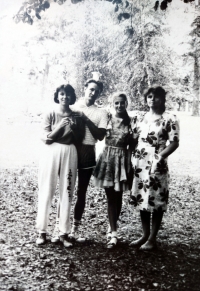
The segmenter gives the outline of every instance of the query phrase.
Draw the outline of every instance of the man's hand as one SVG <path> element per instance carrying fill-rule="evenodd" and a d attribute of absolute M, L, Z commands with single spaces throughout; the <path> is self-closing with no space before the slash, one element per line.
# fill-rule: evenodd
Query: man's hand
<path fill-rule="evenodd" d="M 81 111 L 78 111 L 74 112 L 74 117 L 77 118 L 78 118 L 78 117 L 83 119 L 84 120 L 88 119 L 87 118 L 87 116 Z"/>

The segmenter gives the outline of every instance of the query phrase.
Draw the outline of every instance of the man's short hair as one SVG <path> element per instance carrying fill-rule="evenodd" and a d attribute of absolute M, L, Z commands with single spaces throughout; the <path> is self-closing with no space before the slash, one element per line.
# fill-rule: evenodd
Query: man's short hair
<path fill-rule="evenodd" d="M 93 79 L 88 79 L 85 84 L 85 85 L 83 86 L 88 87 L 88 84 L 90 83 L 94 83 L 99 87 L 100 95 L 102 93 L 103 89 L 103 83 L 101 81 L 97 81 Z"/>

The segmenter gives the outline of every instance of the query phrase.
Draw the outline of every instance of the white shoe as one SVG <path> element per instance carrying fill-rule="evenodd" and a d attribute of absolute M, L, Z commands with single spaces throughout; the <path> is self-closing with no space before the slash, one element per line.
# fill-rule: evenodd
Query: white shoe
<path fill-rule="evenodd" d="M 46 233 L 39 233 L 39 235 L 36 241 L 36 244 L 39 245 L 44 245 L 46 242 Z"/>
<path fill-rule="evenodd" d="M 60 241 L 59 232 L 59 223 L 56 223 L 56 225 L 53 232 L 51 240 L 52 243 L 58 243 Z"/>
<path fill-rule="evenodd" d="M 63 234 L 65 235 L 60 235 L 60 237 L 59 238 L 62 243 L 63 243 L 64 247 L 69 248 L 73 247 L 73 243 L 69 240 L 69 238 L 67 234 Z"/>

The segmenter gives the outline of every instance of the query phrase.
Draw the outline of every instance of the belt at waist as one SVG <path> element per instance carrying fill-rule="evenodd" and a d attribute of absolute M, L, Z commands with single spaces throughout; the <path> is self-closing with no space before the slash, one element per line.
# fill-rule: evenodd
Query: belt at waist
<path fill-rule="evenodd" d="M 126 150 L 126 147 L 119 147 L 106 145 L 104 146 L 107 147 L 109 149 L 110 148 L 119 149 Z"/>

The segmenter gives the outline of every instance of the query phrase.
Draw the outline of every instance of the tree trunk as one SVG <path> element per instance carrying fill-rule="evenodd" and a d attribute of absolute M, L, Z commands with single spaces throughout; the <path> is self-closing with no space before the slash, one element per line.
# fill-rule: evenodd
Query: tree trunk
<path fill-rule="evenodd" d="M 199 7 L 196 6 L 195 11 L 197 16 L 195 20 L 195 26 L 196 24 L 195 31 L 195 41 L 194 45 L 195 49 L 194 54 L 194 88 L 193 86 L 194 92 L 192 110 L 192 115 L 195 116 L 199 116 L 200 114 L 199 110 L 200 94 L 200 17 L 198 16 L 199 14 Z"/>
<path fill-rule="evenodd" d="M 200 68 L 199 59 L 197 55 L 195 55 L 194 66 L 194 91 L 193 104 L 192 108 L 193 107 L 192 115 L 195 116 L 199 116 L 199 110 L 200 94 Z"/>

